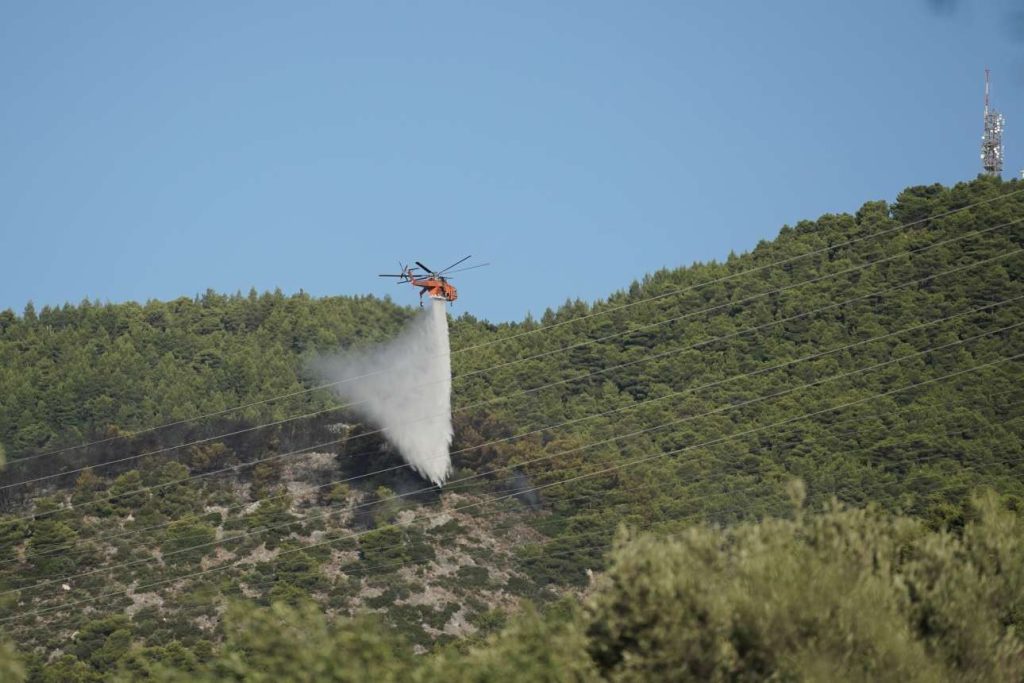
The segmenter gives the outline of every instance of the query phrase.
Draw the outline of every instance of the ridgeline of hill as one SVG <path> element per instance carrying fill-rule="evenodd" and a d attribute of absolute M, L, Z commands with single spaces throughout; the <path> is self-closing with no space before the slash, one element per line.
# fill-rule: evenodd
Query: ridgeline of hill
<path fill-rule="evenodd" d="M 595 305 L 572 301 L 536 320 L 495 326 L 466 315 L 452 321 L 455 476 L 443 490 L 428 489 L 375 434 L 302 373 L 316 353 L 369 345 L 393 336 L 415 312 L 378 299 L 252 293 L 139 304 L 67 306 L 0 313 L 0 437 L 9 461 L 0 478 L 0 630 L 19 652 L 0 650 L 0 670 L 41 680 L 236 678 L 277 680 L 299 670 L 337 678 L 483 680 L 505 670 L 536 678 L 638 680 L 671 669 L 684 678 L 843 675 L 854 678 L 1011 678 L 1021 676 L 1024 560 L 1020 513 L 1024 506 L 1020 358 L 1024 350 L 1024 184 L 983 177 L 967 184 L 909 188 L 892 204 L 871 201 L 853 215 L 830 215 L 783 229 L 777 239 L 726 261 L 656 273 Z M 641 535 L 608 548 L 621 524 Z"/>

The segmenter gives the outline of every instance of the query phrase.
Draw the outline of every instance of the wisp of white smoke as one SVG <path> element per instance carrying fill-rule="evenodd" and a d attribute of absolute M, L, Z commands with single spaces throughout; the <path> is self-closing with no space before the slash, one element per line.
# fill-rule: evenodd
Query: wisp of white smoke
<path fill-rule="evenodd" d="M 451 378 L 447 317 L 445 301 L 433 298 L 428 308 L 418 315 L 397 338 L 375 349 L 341 356 L 323 357 L 314 363 L 314 370 L 328 382 L 337 382 L 333 391 L 352 404 L 352 410 L 358 412 L 381 428 L 388 441 L 395 446 L 409 465 L 422 476 L 440 486 L 452 471 L 449 450 L 453 435 L 450 400 Z"/>

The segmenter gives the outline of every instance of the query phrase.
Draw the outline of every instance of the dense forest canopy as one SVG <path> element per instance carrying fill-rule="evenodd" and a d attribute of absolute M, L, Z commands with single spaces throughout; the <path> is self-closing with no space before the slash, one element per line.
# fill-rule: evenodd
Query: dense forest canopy
<path fill-rule="evenodd" d="M 368 346 L 393 337 L 416 311 L 383 299 L 248 293 L 135 304 L 80 304 L 0 312 L 0 437 L 9 463 L 0 475 L 0 627 L 21 653 L 0 649 L 0 664 L 39 680 L 97 680 L 116 675 L 253 677 L 255 672 L 319 666 L 339 678 L 433 676 L 454 662 L 476 681 L 536 644 L 544 654 L 522 671 L 614 680 L 639 680 L 662 665 L 693 676 L 808 675 L 871 650 L 880 668 L 849 673 L 868 678 L 883 670 L 936 679 L 957 677 L 982 660 L 990 677 L 1019 676 L 1020 642 L 1005 630 L 1020 621 L 1019 604 L 996 597 L 1020 593 L 1021 548 L 1003 536 L 1024 508 L 1020 362 L 1024 349 L 1024 185 L 983 177 L 969 184 L 908 188 L 892 203 L 868 202 L 854 215 L 829 215 L 782 229 L 777 239 L 724 262 L 660 271 L 593 305 L 575 301 L 523 323 L 494 325 L 465 314 L 451 321 L 456 474 L 444 489 L 424 485 L 369 425 L 347 411 L 305 370 L 317 353 Z M 762 615 L 722 567 L 743 565 L 754 587 L 766 580 L 764 567 L 795 551 L 820 570 L 822 596 L 852 580 L 859 603 L 877 598 L 878 609 L 865 616 L 849 601 L 829 607 L 850 618 L 831 625 L 794 593 Z M 678 602 L 654 625 L 627 591 L 671 569 Z M 279 657 L 269 651 L 291 632 L 268 623 L 309 624 L 312 642 L 361 655 L 352 660 L 302 647 Z M 863 550 L 900 545 L 916 549 L 864 569 Z M 977 592 L 960 595 L 925 580 L 941 568 Z M 968 634 L 953 628 L 967 594 L 980 605 Z M 979 547 L 1006 555 L 1009 574 L 993 579 Z M 834 528 L 847 530 L 835 558 L 820 551 Z M 607 550 L 622 525 L 640 536 Z M 694 646 L 670 653 L 661 643 L 681 638 Z M 813 645 L 799 637 L 801 627 L 822 635 Z M 923 629 L 921 609 L 941 625 Z M 712 586 L 722 601 L 702 604 Z M 634 643 L 639 623 L 653 630 Z"/>

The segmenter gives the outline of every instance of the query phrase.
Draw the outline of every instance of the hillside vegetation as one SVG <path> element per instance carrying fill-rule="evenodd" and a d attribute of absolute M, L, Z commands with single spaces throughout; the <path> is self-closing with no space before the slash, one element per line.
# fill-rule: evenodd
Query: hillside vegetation
<path fill-rule="evenodd" d="M 911 187 L 892 204 L 871 201 L 853 215 L 829 215 L 782 229 L 777 239 L 723 262 L 658 272 L 594 305 L 572 302 L 524 323 L 493 325 L 466 315 L 452 321 L 455 476 L 441 491 L 408 472 L 375 430 L 347 412 L 303 370 L 317 353 L 366 346 L 393 336 L 415 311 L 373 298 L 208 294 L 164 303 L 69 306 L 0 313 L 0 436 L 9 463 L 0 476 L 0 628 L 14 646 L 0 650 L 0 672 L 43 680 L 100 680 L 116 676 L 282 678 L 299 669 L 344 680 L 487 679 L 497 671 L 518 670 L 524 678 L 643 680 L 666 670 L 685 678 L 827 677 L 824 672 L 866 679 L 1020 678 L 1021 510 L 1024 506 L 1020 355 L 1024 353 L 1024 185 L 984 178 L 954 187 Z"/>

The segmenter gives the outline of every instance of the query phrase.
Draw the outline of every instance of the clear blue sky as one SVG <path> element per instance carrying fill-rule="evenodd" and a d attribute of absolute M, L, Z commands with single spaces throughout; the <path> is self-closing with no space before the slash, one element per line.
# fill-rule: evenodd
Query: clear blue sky
<path fill-rule="evenodd" d="M 114 301 L 190 296 L 205 290 L 303 289 L 315 295 L 377 293 L 412 305 L 416 293 L 375 277 L 415 258 L 438 268 L 467 254 L 494 264 L 455 280 L 462 295 L 454 310 L 494 320 L 518 319 L 572 298 L 599 299 L 648 272 L 748 250 L 784 225 L 827 212 L 854 211 L 867 199 L 892 199 L 905 186 L 972 179 L 979 170 L 983 67 L 993 68 L 995 102 L 1006 116 L 1007 179 L 1024 166 L 1024 47 L 1006 27 L 1021 20 L 1008 0 L 792 2 L 529 2 L 17 2 L 0 0 L 0 309 L 95 299 Z"/>

